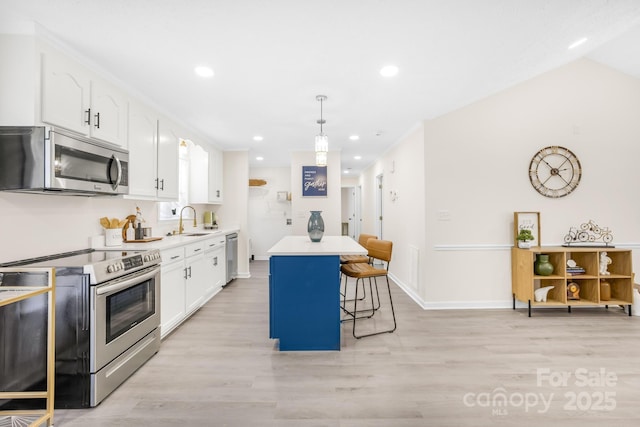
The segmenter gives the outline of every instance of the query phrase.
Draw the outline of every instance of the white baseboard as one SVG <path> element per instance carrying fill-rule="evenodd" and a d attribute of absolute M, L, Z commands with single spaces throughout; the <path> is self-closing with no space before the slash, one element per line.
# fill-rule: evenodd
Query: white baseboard
<path fill-rule="evenodd" d="M 472 309 L 495 309 L 512 308 L 513 304 L 512 300 L 499 301 L 453 301 L 431 302 L 424 301 L 417 293 L 415 290 L 409 287 L 392 274 L 389 272 L 389 277 L 412 299 L 422 308 L 425 310 L 439 310 Z"/>
<path fill-rule="evenodd" d="M 412 299 L 422 308 L 425 309 L 427 308 L 425 303 L 416 292 L 416 291 L 412 289 L 404 283 L 397 278 L 396 276 L 389 272 L 389 278 L 395 283 Z"/>

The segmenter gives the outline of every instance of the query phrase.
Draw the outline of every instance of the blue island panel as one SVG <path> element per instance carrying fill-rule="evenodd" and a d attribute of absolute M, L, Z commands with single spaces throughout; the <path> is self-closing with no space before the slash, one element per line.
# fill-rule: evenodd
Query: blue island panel
<path fill-rule="evenodd" d="M 340 350 L 340 318 L 339 305 L 340 267 L 338 255 L 319 255 L 315 256 L 270 256 L 269 294 L 270 314 L 270 338 L 279 339 L 279 347 L 280 351 L 303 350 Z"/>

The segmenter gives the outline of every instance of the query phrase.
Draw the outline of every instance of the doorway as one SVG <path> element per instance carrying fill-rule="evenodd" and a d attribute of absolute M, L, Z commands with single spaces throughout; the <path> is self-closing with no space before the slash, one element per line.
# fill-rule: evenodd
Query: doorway
<path fill-rule="evenodd" d="M 341 215 L 342 221 L 342 235 L 347 235 L 356 240 L 361 231 L 361 186 L 356 186 L 354 187 L 344 187 L 341 189 L 342 193 L 342 211 Z"/>
<path fill-rule="evenodd" d="M 383 239 L 383 184 L 383 174 L 376 175 L 376 184 L 377 188 L 376 195 L 376 229 L 377 235 L 379 239 Z"/>

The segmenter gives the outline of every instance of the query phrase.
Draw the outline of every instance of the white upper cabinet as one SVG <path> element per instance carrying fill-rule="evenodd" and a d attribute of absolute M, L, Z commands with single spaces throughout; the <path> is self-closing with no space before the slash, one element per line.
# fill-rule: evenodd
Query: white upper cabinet
<path fill-rule="evenodd" d="M 65 128 L 72 131 L 121 146 L 127 147 L 126 131 L 126 98 L 121 92 L 73 61 L 53 51 L 46 51 L 41 54 L 42 78 L 41 118 L 44 123 Z"/>
<path fill-rule="evenodd" d="M 178 200 L 179 196 L 179 154 L 180 132 L 179 128 L 176 124 L 165 118 L 160 118 L 158 124 L 157 170 L 158 185 L 158 190 L 157 195 L 159 200 Z"/>
<path fill-rule="evenodd" d="M 208 187 L 209 153 L 200 145 L 194 144 L 189 151 L 189 202 L 192 203 L 204 204 L 209 203 L 208 192 Z"/>
<path fill-rule="evenodd" d="M 222 152 L 212 147 L 204 148 L 198 145 L 195 145 L 190 151 L 190 171 L 189 194 L 189 199 L 191 203 L 214 204 L 221 204 L 223 200 L 222 193 Z"/>
<path fill-rule="evenodd" d="M 49 53 L 41 54 L 42 62 L 42 122 L 62 127 L 81 134 L 87 134 L 89 130 L 90 110 L 90 79 L 86 71 L 60 55 Z"/>
<path fill-rule="evenodd" d="M 158 124 L 157 115 L 151 110 L 135 102 L 129 102 L 128 130 L 129 152 L 129 192 L 130 196 L 138 196 L 142 198 L 156 199 L 157 193 L 157 136 Z"/>
<path fill-rule="evenodd" d="M 91 113 L 90 136 L 99 139 L 125 147 L 127 146 L 126 124 L 127 112 L 127 104 L 126 97 L 118 90 L 106 82 L 99 80 L 91 80 Z"/>
<path fill-rule="evenodd" d="M 128 133 L 130 163 L 129 178 L 129 197 L 136 198 L 170 201 L 178 200 L 179 196 L 179 136 L 180 132 L 175 124 L 164 118 L 159 118 L 155 112 L 138 103 L 129 102 Z"/>
<path fill-rule="evenodd" d="M 208 190 L 210 203 L 215 203 L 219 204 L 223 202 L 223 154 L 220 150 L 214 149 L 209 150 L 209 188 Z"/>
<path fill-rule="evenodd" d="M 177 201 L 179 197 L 179 142 L 187 133 L 181 127 L 152 109 L 136 101 L 115 85 L 102 78 L 99 74 L 54 47 L 47 41 L 31 35 L 12 35 L 0 34 L 0 126 L 37 126 L 48 125 L 62 128 L 93 139 L 114 144 L 128 149 L 130 154 L 129 167 L 130 198 L 166 201 Z M 202 183 L 215 194 L 221 194 L 221 186 L 207 168 L 202 176 Z M 215 190 L 210 184 L 213 179 L 215 183 Z M 203 197 L 208 202 L 209 194 Z"/>

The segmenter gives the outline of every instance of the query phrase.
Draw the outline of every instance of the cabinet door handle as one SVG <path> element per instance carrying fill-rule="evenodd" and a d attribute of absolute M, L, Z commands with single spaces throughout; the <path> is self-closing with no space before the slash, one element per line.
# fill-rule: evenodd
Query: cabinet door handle
<path fill-rule="evenodd" d="M 216 197 L 218 197 L 219 199 L 220 195 L 220 190 L 216 190 Z"/>
<path fill-rule="evenodd" d="M 186 280 L 188 278 L 187 269 L 186 267 L 184 270 L 184 277 L 182 277 Z"/>
<path fill-rule="evenodd" d="M 155 180 L 155 189 L 158 190 L 159 188 L 159 180 L 157 177 Z"/>
<path fill-rule="evenodd" d="M 172 260 L 180 257 L 180 255 L 176 255 L 169 258 Z"/>
<path fill-rule="evenodd" d="M 196 248 L 198 249 L 194 249 L 194 252 L 197 252 L 201 250 L 201 248 Z"/>
<path fill-rule="evenodd" d="M 216 266 L 218 265 L 218 257 L 214 257 L 213 261 L 213 265 Z"/>
<path fill-rule="evenodd" d="M 188 267 L 188 272 L 189 270 L 188 277 L 191 278 L 192 276 L 191 271 L 192 267 L 190 267 L 192 266 Z"/>
<path fill-rule="evenodd" d="M 99 129 L 100 127 L 100 114 L 99 112 L 94 115 L 94 116 L 96 120 L 95 121 L 94 126 Z"/>
<path fill-rule="evenodd" d="M 90 125 L 91 112 L 91 108 L 88 109 L 84 111 L 87 115 L 87 117 L 84 123 L 88 125 Z"/>
<path fill-rule="evenodd" d="M 160 186 L 160 190 L 164 190 L 164 179 L 161 179 L 160 181 L 161 185 Z"/>

